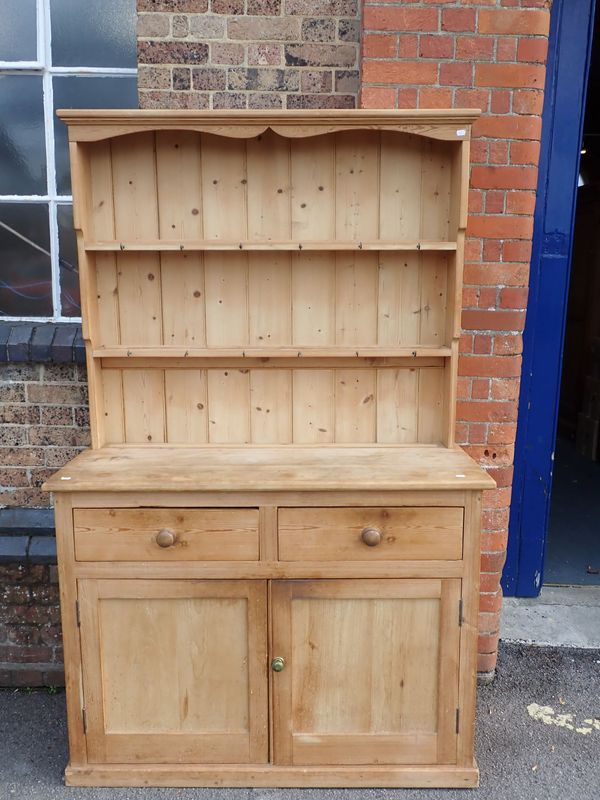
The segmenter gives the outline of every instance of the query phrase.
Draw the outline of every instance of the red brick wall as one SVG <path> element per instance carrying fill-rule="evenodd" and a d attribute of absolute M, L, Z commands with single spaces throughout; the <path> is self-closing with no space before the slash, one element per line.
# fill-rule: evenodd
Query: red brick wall
<path fill-rule="evenodd" d="M 526 305 L 549 24 L 550 0 L 364 0 L 363 22 L 361 106 L 373 108 L 473 107 L 484 112 L 473 130 L 471 184 L 466 250 L 463 322 L 457 416 L 457 441 L 486 468 L 498 483 L 498 490 L 485 492 L 482 541 L 479 670 L 487 673 L 495 668 L 501 602 L 500 577 L 505 558 L 513 466 L 523 331 Z"/>
<path fill-rule="evenodd" d="M 61 633 L 58 582 L 56 565 L 21 563 L 0 564 L 0 687 L 12 686 L 39 687 L 64 685 L 62 638 Z"/>

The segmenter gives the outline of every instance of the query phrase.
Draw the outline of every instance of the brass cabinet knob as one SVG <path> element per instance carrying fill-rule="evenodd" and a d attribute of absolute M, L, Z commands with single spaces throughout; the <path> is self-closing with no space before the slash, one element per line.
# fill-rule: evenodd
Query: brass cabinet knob
<path fill-rule="evenodd" d="M 271 667 L 274 672 L 281 672 L 284 668 L 285 664 L 285 660 L 281 657 L 274 657 L 271 663 Z"/>
<path fill-rule="evenodd" d="M 381 541 L 381 533 L 378 529 L 371 527 L 365 527 L 361 533 L 361 538 L 364 544 L 370 547 L 373 547 L 379 545 Z"/>
<path fill-rule="evenodd" d="M 171 530 L 166 528 L 161 530 L 156 534 L 155 540 L 158 546 L 162 548 L 166 548 L 170 547 L 174 545 L 176 540 L 176 534 Z"/>

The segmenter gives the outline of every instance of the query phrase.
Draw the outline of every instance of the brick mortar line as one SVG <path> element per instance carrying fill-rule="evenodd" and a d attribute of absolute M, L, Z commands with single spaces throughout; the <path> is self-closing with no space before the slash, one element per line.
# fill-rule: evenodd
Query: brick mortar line
<path fill-rule="evenodd" d="M 490 92 L 509 92 L 513 94 L 517 92 L 536 92 L 543 95 L 543 87 L 526 86 L 522 87 L 489 86 L 481 85 L 464 86 L 450 85 L 438 82 L 434 84 L 428 83 L 403 83 L 401 87 L 394 83 L 386 83 L 374 81 L 369 81 L 362 84 L 362 88 L 385 88 L 394 91 L 409 89 L 425 90 L 436 89 L 442 89 L 456 93 L 460 91 L 465 92 L 475 91 Z M 491 112 L 484 112 L 484 116 L 502 116 L 529 117 L 542 118 L 542 113 L 508 111 L 508 112 Z M 503 136 L 491 137 L 489 135 L 475 134 L 472 140 L 477 140 L 481 138 L 494 138 L 500 141 L 524 141 L 539 142 L 539 138 L 522 139 L 516 138 L 507 138 Z M 400 59 L 372 59 L 372 63 L 398 63 Z M 415 59 L 406 59 L 410 63 L 415 63 Z M 437 63 L 435 59 L 431 59 L 431 63 Z M 417 61 L 426 60 L 417 58 Z M 459 63 L 451 61 L 448 63 Z"/>
<path fill-rule="evenodd" d="M 466 64 L 491 64 L 511 66 L 541 66 L 540 62 L 532 61 L 514 61 L 510 60 L 498 62 L 491 59 L 484 61 L 472 59 L 457 59 L 453 56 L 424 56 L 420 54 L 416 54 L 412 56 L 401 57 L 393 56 L 386 57 L 382 56 L 364 56 L 363 62 L 390 63 L 401 63 L 405 61 L 412 61 L 416 60 L 420 61 L 437 63 Z M 483 89 L 490 88 L 502 90 L 503 89 L 511 91 L 527 90 L 529 87 L 492 87 L 478 86 L 473 88 Z M 461 89 L 465 90 L 473 87 L 459 86 L 448 87 L 449 88 Z M 543 87 L 541 88 L 530 88 L 532 90 L 543 92 Z M 142 62 L 143 67 L 148 65 Z M 426 84 L 428 88 L 432 84 Z"/>
<path fill-rule="evenodd" d="M 145 43 L 174 44 L 186 44 L 190 45 L 201 44 L 205 45 L 220 44 L 238 44 L 247 48 L 251 46 L 294 46 L 305 45 L 309 46 L 350 47 L 358 48 L 361 43 L 342 39 L 328 40 L 308 40 L 300 38 L 296 40 L 278 39 L 238 39 L 221 37 L 207 38 L 159 37 L 153 36 L 151 37 L 138 37 L 138 42 Z M 166 62 L 151 64 L 158 67 L 167 66 Z M 139 65 L 146 66 L 148 62 L 141 61 Z M 497 62 L 502 64 L 511 62 Z"/>
<path fill-rule="evenodd" d="M 444 29 L 432 30 L 426 30 L 395 28 L 361 28 L 362 33 L 367 36 L 380 36 L 384 37 L 399 36 L 411 37 L 419 38 L 423 36 L 444 36 L 455 39 L 459 37 L 481 38 L 493 40 L 503 39 L 528 40 L 547 40 L 547 35 L 542 33 L 518 32 L 481 32 L 477 28 L 466 30 L 448 30 Z M 137 37 L 143 40 L 155 38 L 157 37 Z M 338 19 L 354 19 L 344 17 Z"/>
<path fill-rule="evenodd" d="M 26 670 L 28 669 L 33 671 L 34 667 L 36 671 L 53 671 L 61 669 L 63 665 L 62 659 L 60 662 L 26 662 L 0 661 L 0 670 L 15 671 Z M 27 648 L 27 645 L 12 645 L 14 646 Z M 52 646 L 44 645 L 51 648 Z"/>

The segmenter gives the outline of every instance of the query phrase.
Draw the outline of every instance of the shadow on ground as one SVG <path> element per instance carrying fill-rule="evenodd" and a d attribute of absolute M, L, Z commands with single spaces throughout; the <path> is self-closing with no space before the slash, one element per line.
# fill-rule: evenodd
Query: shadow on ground
<path fill-rule="evenodd" d="M 200 789 L 89 789 L 67 788 L 62 785 L 62 773 L 66 760 L 64 694 L 30 693 L 5 690 L 0 692 L 0 800 L 155 800 L 190 799 L 207 800 L 299 800 L 452 800 L 457 797 L 478 800 L 596 800 L 600 795 L 600 728 L 587 724 L 583 720 L 600 719 L 600 650 L 581 650 L 504 644 L 501 648 L 497 678 L 493 684 L 479 689 L 478 737 L 477 748 L 482 786 L 477 790 L 442 790 Z M 527 709 L 533 703 L 553 707 L 555 714 L 545 713 L 547 722 L 531 717 Z M 560 725 L 559 713 L 573 716 L 561 719 L 572 725 L 573 729 Z M 587 733 L 577 732 L 576 727 L 592 730 Z"/>

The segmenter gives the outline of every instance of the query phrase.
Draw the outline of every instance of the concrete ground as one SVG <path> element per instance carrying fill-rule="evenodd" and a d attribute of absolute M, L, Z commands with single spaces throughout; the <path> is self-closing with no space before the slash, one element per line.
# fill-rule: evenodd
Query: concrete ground
<path fill-rule="evenodd" d="M 535 598 L 504 598 L 501 622 L 501 637 L 504 641 L 553 646 L 564 646 L 582 648 L 600 648 L 600 586 L 576 586 L 554 587 L 544 586 L 539 596 Z"/>
<path fill-rule="evenodd" d="M 63 693 L 0 691 L 0 800 L 190 800 L 355 800 L 454 800 L 458 798 L 498 800 L 596 800 L 600 795 L 600 650 L 539 647 L 502 643 L 496 681 L 479 689 L 478 739 L 477 748 L 482 787 L 477 790 L 415 790 L 155 789 L 73 789 L 62 786 L 62 772 L 67 757 Z"/>

